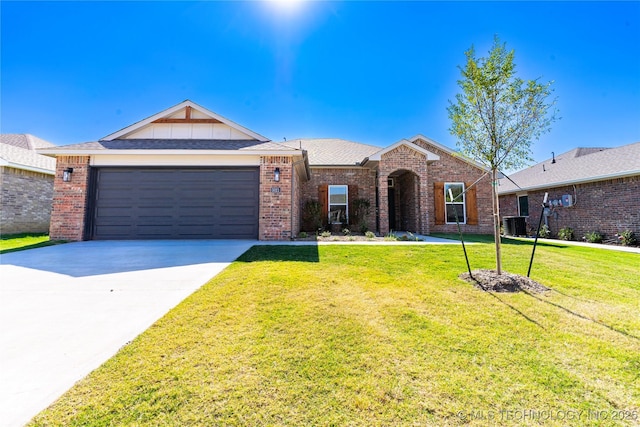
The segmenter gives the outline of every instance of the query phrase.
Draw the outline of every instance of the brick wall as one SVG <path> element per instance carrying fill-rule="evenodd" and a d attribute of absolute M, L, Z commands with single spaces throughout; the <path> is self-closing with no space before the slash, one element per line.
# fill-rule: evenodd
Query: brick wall
<path fill-rule="evenodd" d="M 322 184 L 333 185 L 353 185 L 357 186 L 358 190 L 357 198 L 363 198 L 369 200 L 371 208 L 369 215 L 366 220 L 369 230 L 376 230 L 375 201 L 376 194 L 375 181 L 376 172 L 366 168 L 317 168 L 311 167 L 311 179 L 301 184 L 301 197 L 298 205 L 301 213 L 307 200 L 314 200 L 319 201 L 318 188 Z"/>
<path fill-rule="evenodd" d="M 540 216 L 545 191 L 549 193 L 549 200 L 560 199 L 562 195 L 567 194 L 574 196 L 575 205 L 571 207 L 551 207 L 551 215 L 546 219 L 553 236 L 557 236 L 558 229 L 565 227 L 570 227 L 574 229 L 575 238 L 580 241 L 587 232 L 597 231 L 607 238 L 613 238 L 616 233 L 626 230 L 631 230 L 640 236 L 640 176 L 630 177 L 575 185 L 553 188 L 546 190 L 531 191 L 527 192 L 529 203 L 529 216 L 527 220 L 528 231 L 534 230 L 537 226 Z M 500 203 L 502 216 L 518 215 L 517 198 L 515 194 L 500 196 Z"/>
<path fill-rule="evenodd" d="M 32 233 L 45 233 L 49 231 L 54 177 L 43 173 L 5 167 L 0 167 L 0 234 Z"/>
<path fill-rule="evenodd" d="M 80 241 L 84 238 L 83 234 L 87 204 L 87 196 L 89 172 L 89 156 L 62 156 L 57 158 L 56 173 L 54 183 L 54 191 L 51 217 L 50 240 L 59 240 Z M 63 170 L 70 167 L 73 171 L 70 182 L 62 182 Z"/>
<path fill-rule="evenodd" d="M 388 192 L 388 179 L 391 174 L 402 177 L 404 173 L 409 172 L 416 178 L 407 177 L 396 182 L 396 227 L 402 226 L 404 221 L 410 227 L 415 227 L 411 231 L 423 234 L 430 234 L 429 219 L 433 215 L 429 203 L 428 178 L 426 156 L 406 146 L 402 145 L 383 155 L 379 164 L 378 184 L 379 188 L 379 225 L 381 234 L 387 234 L 390 230 Z M 410 182 L 408 189 L 400 186 L 403 182 Z M 413 205 L 415 212 L 411 213 L 408 204 Z"/>
<path fill-rule="evenodd" d="M 432 207 L 434 203 L 433 188 L 433 182 L 458 182 L 473 183 L 483 175 L 485 171 L 474 166 L 465 161 L 455 157 L 444 151 L 421 140 L 416 140 L 416 144 L 440 156 L 440 160 L 429 164 L 428 172 L 429 192 L 429 206 Z M 461 228 L 464 233 L 481 234 L 493 234 L 493 223 L 491 193 L 491 181 L 489 173 L 476 186 L 478 217 L 478 225 L 461 224 Z M 429 227 L 432 232 L 457 232 L 457 224 L 436 225 L 432 214 L 429 218 Z"/>
<path fill-rule="evenodd" d="M 260 196 L 259 219 L 259 240 L 289 240 L 298 230 L 292 230 L 292 220 L 295 220 L 292 211 L 292 204 L 295 200 L 292 184 L 292 157 L 284 156 L 262 156 L 260 162 Z M 274 173 L 276 168 L 280 168 L 280 182 L 274 182 Z"/>

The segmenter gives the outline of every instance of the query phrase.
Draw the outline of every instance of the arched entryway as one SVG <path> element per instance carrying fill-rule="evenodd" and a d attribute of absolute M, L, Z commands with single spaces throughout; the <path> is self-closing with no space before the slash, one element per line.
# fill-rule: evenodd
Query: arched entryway
<path fill-rule="evenodd" d="M 420 180 L 417 174 L 409 170 L 401 169 L 392 172 L 388 175 L 387 186 L 387 206 L 389 222 L 389 230 L 400 231 L 420 232 Z"/>

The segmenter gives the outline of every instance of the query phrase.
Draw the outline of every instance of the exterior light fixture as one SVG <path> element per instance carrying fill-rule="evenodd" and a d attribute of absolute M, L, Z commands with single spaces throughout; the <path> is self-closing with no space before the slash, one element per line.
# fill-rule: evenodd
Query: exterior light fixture
<path fill-rule="evenodd" d="M 280 180 L 280 168 L 276 167 L 274 171 L 274 180 L 275 182 L 279 182 Z"/>
<path fill-rule="evenodd" d="M 73 168 L 67 168 L 63 170 L 63 174 L 62 176 L 63 182 L 70 182 L 71 180 L 71 175 L 73 172 Z"/>

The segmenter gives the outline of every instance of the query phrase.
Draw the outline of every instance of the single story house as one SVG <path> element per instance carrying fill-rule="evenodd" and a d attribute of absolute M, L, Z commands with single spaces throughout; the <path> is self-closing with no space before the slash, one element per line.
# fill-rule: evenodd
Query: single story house
<path fill-rule="evenodd" d="M 35 150 L 55 145 L 29 134 L 1 134 L 0 139 L 0 233 L 4 235 L 8 234 L 31 233 L 46 233 L 49 229 L 56 159 L 38 154 Z"/>
<path fill-rule="evenodd" d="M 548 193 L 549 208 L 543 218 L 554 236 L 561 228 L 568 227 L 573 228 L 575 238 L 579 240 L 588 232 L 598 232 L 608 239 L 614 238 L 616 233 L 628 230 L 640 235 L 640 142 L 613 148 L 577 148 L 551 158 L 509 176 L 513 182 L 505 178 L 500 180 L 498 191 L 502 216 L 521 216 L 526 218 L 527 231 L 533 235 L 540 219 L 544 194 Z"/>
<path fill-rule="evenodd" d="M 421 135 L 399 141 L 384 148 L 337 139 L 302 139 L 274 142 L 191 101 L 187 100 L 113 133 L 97 141 L 44 149 L 39 152 L 57 158 L 51 232 L 51 239 L 83 240 L 94 239 L 232 239 L 289 240 L 303 230 L 314 231 L 315 225 L 305 222 L 306 207 L 312 202 L 319 210 L 323 226 L 354 227 L 355 206 L 364 202 L 371 208 L 358 224 L 383 235 L 394 229 L 423 233 L 456 231 L 455 214 L 457 210 L 462 228 L 469 233 L 488 233 L 492 230 L 490 180 L 486 177 L 470 188 L 486 171 L 480 165 Z M 449 188 L 455 196 L 467 190 L 461 197 L 450 201 Z"/>

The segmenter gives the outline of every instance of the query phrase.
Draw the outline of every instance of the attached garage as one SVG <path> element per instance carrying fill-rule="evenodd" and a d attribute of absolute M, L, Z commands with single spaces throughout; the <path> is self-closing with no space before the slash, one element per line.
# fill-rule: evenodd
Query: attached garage
<path fill-rule="evenodd" d="M 259 167 L 201 168 L 190 167 L 178 168 L 146 167 L 103 167 L 92 169 L 90 179 L 90 203 L 85 234 L 88 238 L 98 240 L 143 239 L 257 239 L 259 224 Z"/>

